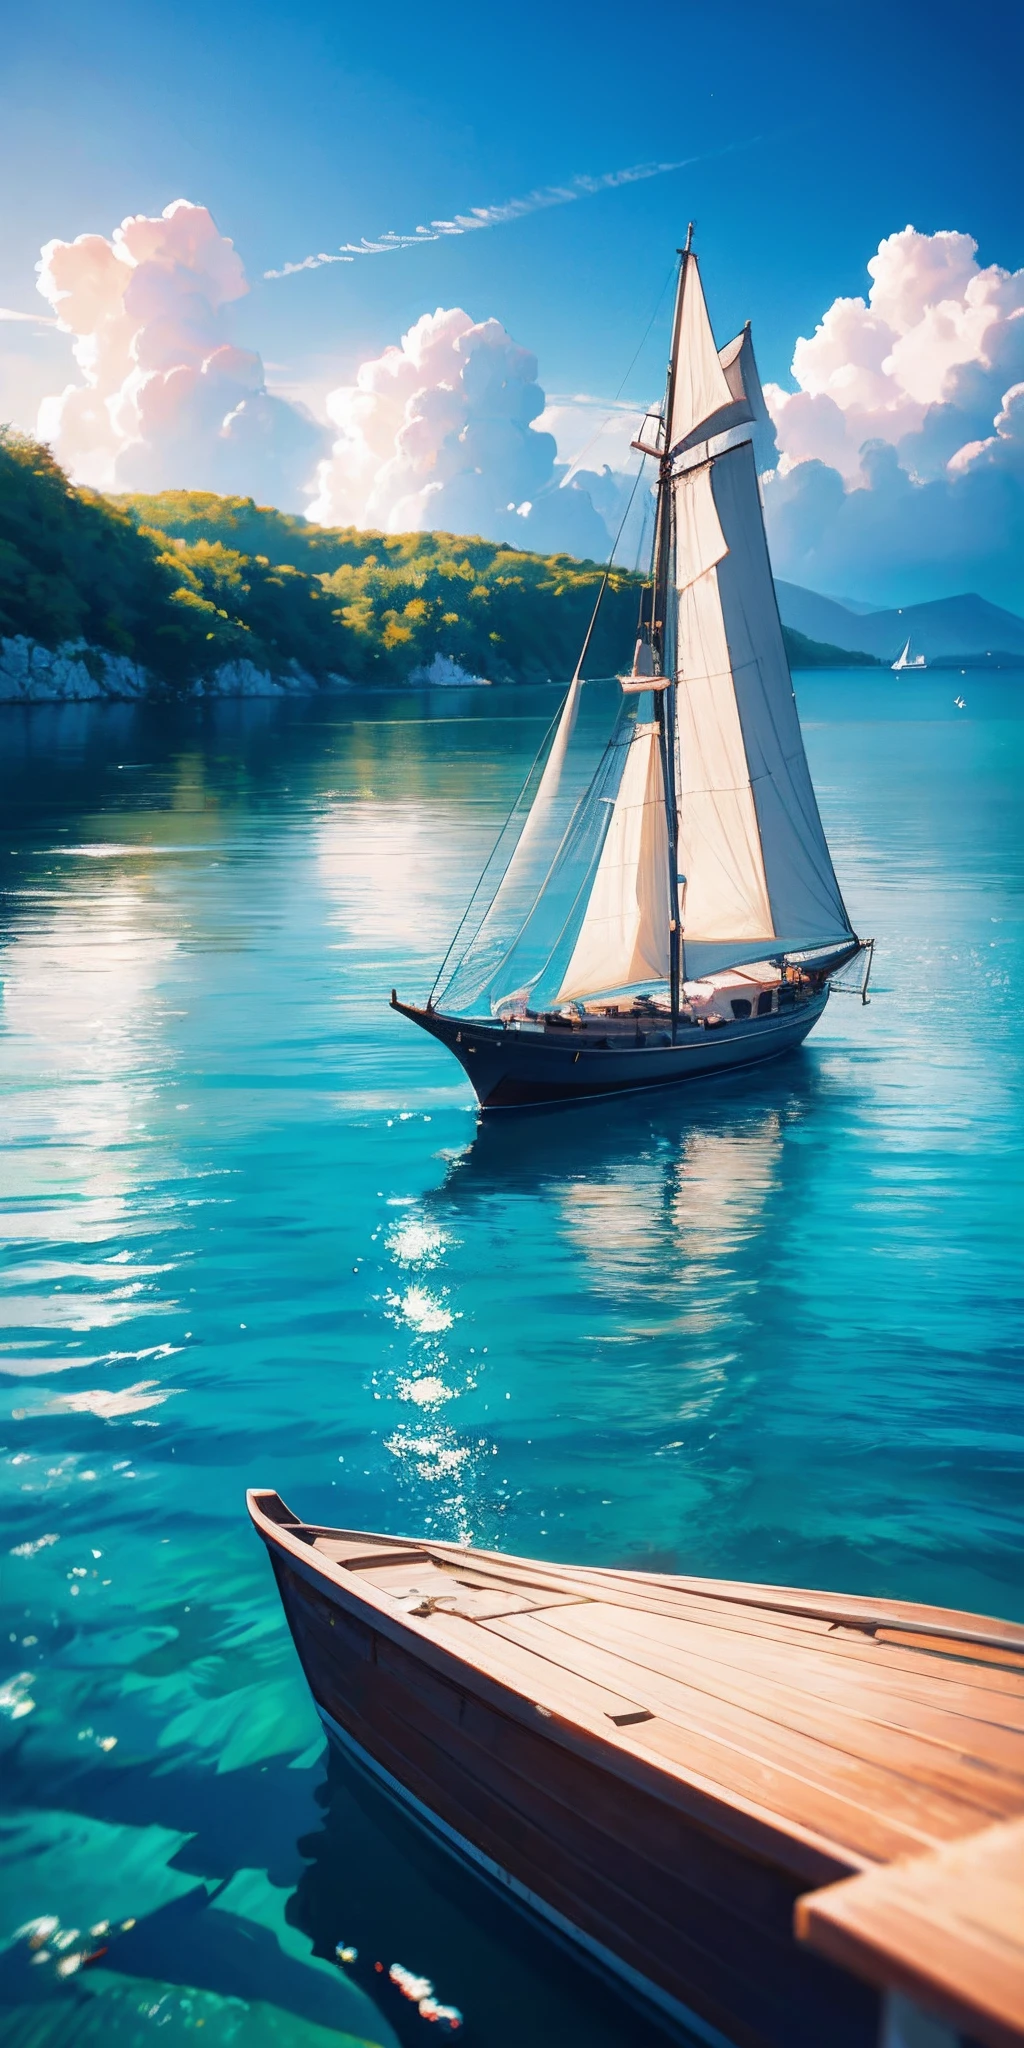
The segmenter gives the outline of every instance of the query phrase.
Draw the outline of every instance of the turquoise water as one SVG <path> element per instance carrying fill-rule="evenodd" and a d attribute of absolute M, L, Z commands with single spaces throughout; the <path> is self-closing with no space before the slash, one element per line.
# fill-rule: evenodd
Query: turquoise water
<path fill-rule="evenodd" d="M 459 1537 L 536 1554 L 874 1591 L 1024 1618 L 1021 1356 L 1021 1035 L 1024 1012 L 1024 679 L 846 673 L 798 681 L 821 805 L 855 924 L 879 940 L 871 1005 L 837 994 L 805 1051 L 754 1075 L 664 1096 L 478 1124 L 462 1070 L 386 1007 L 387 991 L 422 992 L 553 708 L 549 692 L 458 692 L 188 710 L 42 706 L 0 714 L 5 1292 L 0 1356 L 2 1840 L 0 1882 L 0 2025 L 17 2048 L 181 2036 L 306 2048 L 344 2033 L 387 2044 L 427 2039 L 427 2025 L 385 1980 L 393 1960 L 425 1974 L 466 2014 L 466 2042 L 627 2045 L 650 2034 L 581 1972 L 331 1770 L 242 1498 L 246 1484 L 271 1484 L 310 1518 Z M 16 1929 L 56 1915 L 39 1965 Z M 61 1978 L 60 1963 L 107 1942 L 99 1962 Z M 340 1940 L 360 1949 L 346 1971 L 324 1961 Z"/>

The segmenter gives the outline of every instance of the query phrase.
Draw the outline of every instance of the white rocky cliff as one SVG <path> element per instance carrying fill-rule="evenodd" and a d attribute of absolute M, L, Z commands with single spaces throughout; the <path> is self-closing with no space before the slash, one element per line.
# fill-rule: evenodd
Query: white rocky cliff
<path fill-rule="evenodd" d="M 183 691 L 169 689 L 133 660 L 80 642 L 68 643 L 53 651 L 23 636 L 0 640 L 0 703 L 133 701 L 149 698 L 190 698 L 293 697 L 351 688 L 348 678 L 331 674 L 322 684 L 297 665 L 275 676 L 245 658 L 220 665 L 209 677 L 199 679 Z M 484 680 L 469 674 L 449 658 L 438 654 L 431 664 L 412 671 L 407 680 L 411 686 L 463 686 Z"/>

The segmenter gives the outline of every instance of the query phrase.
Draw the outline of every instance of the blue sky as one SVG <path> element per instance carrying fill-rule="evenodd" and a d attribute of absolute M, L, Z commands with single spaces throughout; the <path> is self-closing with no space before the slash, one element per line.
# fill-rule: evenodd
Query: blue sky
<path fill-rule="evenodd" d="M 0 304 L 15 311 L 39 309 L 33 273 L 42 242 L 110 232 L 127 213 L 157 214 L 179 195 L 207 207 L 242 256 L 252 289 L 231 311 L 231 339 L 262 354 L 269 385 L 316 403 L 435 306 L 462 307 L 477 321 L 493 317 L 538 356 L 544 391 L 612 398 L 627 372 L 688 217 L 694 216 L 719 340 L 752 316 L 762 375 L 787 386 L 795 337 L 810 334 L 835 297 L 866 290 L 865 263 L 883 238 L 911 222 L 924 234 L 960 229 L 978 242 L 978 262 L 1015 270 L 1024 262 L 1020 148 L 1021 15 L 1017 6 L 892 6 L 652 4 L 459 7 L 306 5 L 292 15 L 256 0 L 164 8 L 47 0 L 6 14 L 0 164 L 8 197 L 0 246 Z M 312 253 L 641 162 L 693 159 L 688 168 L 531 213 L 488 231 L 266 282 L 261 273 Z M 0 410 L 21 416 L 69 375 L 67 337 L 9 322 L 0 327 Z M 624 397 L 643 403 L 659 385 L 665 344 L 664 310 L 626 383 Z"/>

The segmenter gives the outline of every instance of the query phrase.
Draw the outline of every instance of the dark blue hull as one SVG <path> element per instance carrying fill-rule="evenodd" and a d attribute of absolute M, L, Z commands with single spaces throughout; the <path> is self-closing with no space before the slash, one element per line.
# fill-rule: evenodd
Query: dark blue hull
<path fill-rule="evenodd" d="M 673 1086 L 775 1058 L 799 1046 L 819 1019 L 828 1000 L 828 984 L 786 1012 L 714 1024 L 680 1024 L 675 1045 L 659 1019 L 637 1020 L 626 1030 L 607 1027 L 595 1016 L 582 1023 L 504 1023 L 500 1021 L 459 1019 L 392 999 L 395 1008 L 445 1044 L 463 1064 L 484 1111 L 533 1107 Z"/>

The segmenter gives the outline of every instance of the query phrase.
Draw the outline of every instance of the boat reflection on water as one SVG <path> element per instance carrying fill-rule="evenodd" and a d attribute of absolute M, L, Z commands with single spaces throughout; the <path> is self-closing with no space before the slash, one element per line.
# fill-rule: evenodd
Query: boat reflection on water
<path fill-rule="evenodd" d="M 288 1906 L 287 1920 L 309 1938 L 315 1954 L 336 1962 L 339 1948 L 356 1952 L 341 1968 L 373 2001 L 389 2027 L 376 2037 L 388 2048 L 395 2037 L 407 2048 L 421 2048 L 428 2031 L 408 1976 L 404 1992 L 392 1966 L 431 1983 L 437 2002 L 458 2009 L 460 2025 L 442 2020 L 429 2028 L 430 2036 L 494 2048 L 575 2048 L 641 2048 L 662 2036 L 647 2012 L 641 2017 L 611 1984 L 577 1961 L 557 1938 L 444 1851 L 331 1745 L 326 1754 L 326 1778 L 316 1795 L 324 1813 L 318 1833 L 300 1839 L 299 1850 L 309 1863 Z M 689 2048 L 690 2037 L 675 2030 L 670 2038 Z"/>
<path fill-rule="evenodd" d="M 793 1060 L 698 1092 L 552 1109 L 537 1117 L 483 1120 L 471 1145 L 451 1161 L 441 1185 L 401 1209 L 386 1241 L 395 1274 L 382 1304 L 399 1337 L 372 1377 L 402 1505 L 393 1526 L 525 1554 L 560 1555 L 571 1530 L 575 1558 L 672 1570 L 727 1570 L 729 1494 L 713 1439 L 741 1419 L 758 1375 L 768 1369 L 760 1334 L 759 1284 L 786 1274 L 813 1203 L 812 1148 L 801 1141 L 818 1093 L 835 1085 L 805 1060 Z M 488 1242 L 488 1268 L 466 1320 L 463 1245 L 479 1247 Z M 772 1373 L 790 1369 L 773 1349 Z"/>
<path fill-rule="evenodd" d="M 550 1206 L 565 1239 L 586 1256 L 593 1286 L 620 1299 L 641 1288 L 647 1302 L 652 1282 L 677 1310 L 688 1287 L 705 1287 L 715 1274 L 727 1281 L 737 1254 L 771 1220 L 774 1200 L 780 1189 L 785 1129 L 808 1115 L 817 1084 L 813 1068 L 794 1057 L 771 1074 L 736 1075 L 683 1098 L 668 1091 L 641 1106 L 636 1099 L 547 1110 L 542 1117 L 482 1120 L 472 1145 L 455 1161 L 430 1206 L 436 1216 L 445 1211 L 454 1226 L 462 1206 L 492 1199 L 534 1198 Z"/>
<path fill-rule="evenodd" d="M 742 1121 L 732 1116 L 725 1128 L 693 1127 L 654 1141 L 653 1156 L 638 1170 L 629 1160 L 616 1159 L 598 1181 L 573 1177 L 557 1193 L 565 1232 L 594 1266 L 594 1284 L 621 1297 L 624 1290 L 647 1287 L 652 1262 L 661 1251 L 674 1257 L 673 1287 L 686 1291 L 698 1277 L 705 1286 L 716 1276 L 727 1281 L 736 1251 L 757 1230 L 777 1185 L 782 1145 L 782 1115 L 774 1106 Z M 703 1314 L 712 1307 L 705 1295 Z"/>

